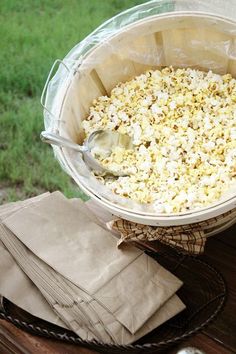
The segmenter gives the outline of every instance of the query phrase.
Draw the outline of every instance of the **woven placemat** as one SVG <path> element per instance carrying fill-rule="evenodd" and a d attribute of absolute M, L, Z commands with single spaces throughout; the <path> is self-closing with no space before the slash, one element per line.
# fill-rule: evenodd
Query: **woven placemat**
<path fill-rule="evenodd" d="M 201 259 L 184 255 L 176 252 L 168 247 L 160 245 L 158 253 L 147 251 L 148 254 L 155 259 L 163 266 L 182 280 L 184 284 L 177 294 L 186 305 L 186 309 L 181 313 L 168 321 L 132 345 L 121 346 L 104 344 L 96 341 L 84 341 L 72 332 L 37 318 L 24 311 L 6 299 L 3 300 L 3 308 L 0 312 L 0 317 L 33 334 L 55 339 L 80 345 L 97 351 L 101 353 L 117 354 L 124 353 L 155 353 L 166 352 L 167 348 L 195 333 L 207 325 L 213 320 L 223 307 L 226 297 L 226 285 L 222 276 L 213 266 Z"/>

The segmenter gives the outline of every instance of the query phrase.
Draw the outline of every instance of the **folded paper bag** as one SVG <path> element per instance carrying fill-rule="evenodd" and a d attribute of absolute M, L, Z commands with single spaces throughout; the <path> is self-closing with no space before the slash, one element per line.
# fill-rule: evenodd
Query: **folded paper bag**
<path fill-rule="evenodd" d="M 100 289 L 93 295 L 96 299 L 98 301 L 108 308 L 121 323 L 133 334 L 143 326 L 147 319 L 151 317 L 180 287 L 183 283 L 162 267 L 155 261 L 144 253 L 139 257 L 109 282 Z"/>
<path fill-rule="evenodd" d="M 160 310 L 147 321 L 140 331 L 139 331 L 133 336 L 129 334 L 126 329 L 118 324 L 112 317 L 104 308 L 101 314 L 101 305 L 99 311 L 101 318 L 105 321 L 110 333 L 112 333 L 115 343 L 124 344 L 130 343 L 146 334 L 162 323 L 170 318 L 185 307 L 183 305 L 176 295 L 164 306 L 162 306 Z M 38 284 L 42 292 L 53 307 L 56 312 L 60 315 L 70 328 L 80 335 L 83 339 L 88 339 L 97 338 L 89 330 L 84 328 L 83 323 L 78 323 L 78 316 L 74 317 L 73 313 L 69 310 L 73 308 L 78 299 L 77 296 L 72 299 L 70 306 L 65 304 L 63 300 L 55 300 L 55 296 L 60 298 L 63 294 L 59 294 L 60 292 L 57 280 L 60 280 L 60 288 L 63 282 L 63 278 L 58 279 L 58 275 L 54 272 L 50 287 L 55 288 L 55 293 L 53 298 Z M 17 239 L 13 240 L 11 239 L 15 236 L 9 231 L 3 230 L 2 235 L 7 232 L 6 238 L 3 238 L 7 246 L 12 243 L 12 247 L 10 249 L 23 267 L 25 270 L 25 260 L 30 259 L 36 261 L 32 254 Z M 29 276 L 32 276 L 33 263 L 31 261 L 30 266 L 26 271 Z M 43 268 L 44 273 L 49 267 L 41 261 L 37 259 L 44 269 Z M 106 342 L 110 342 L 106 337 L 102 336 L 102 341 Z M 109 314 L 109 324 L 106 321 Z M 17 245 L 17 250 L 14 251 L 15 245 Z M 98 310 L 98 304 L 96 303 L 96 309 Z M 47 281 L 44 276 L 43 282 Z M 34 275 L 33 279 L 37 282 Z"/>
<path fill-rule="evenodd" d="M 183 305 L 177 296 L 173 296 L 170 300 L 163 305 L 165 306 L 161 306 L 161 301 L 158 306 L 158 311 L 155 312 L 155 313 L 145 324 L 136 334 L 136 335 L 130 338 L 126 337 L 129 336 L 127 332 L 125 332 L 126 336 L 125 340 L 124 338 L 124 343 L 132 342 L 134 340 L 145 334 L 149 331 L 153 329 L 158 325 L 183 309 Z M 64 211 L 66 215 L 69 212 L 71 212 L 71 201 L 66 200 L 63 196 L 58 193 L 55 193 L 48 198 L 49 199 L 53 198 L 52 199 L 56 197 L 58 201 L 59 199 L 64 201 L 64 207 L 66 207 Z M 118 271 L 118 273 L 110 280 L 103 286 L 98 289 L 98 292 L 102 290 L 102 298 L 100 293 L 99 295 L 100 297 L 101 298 L 97 300 L 99 301 L 104 298 L 103 290 L 107 291 L 106 286 L 109 289 L 109 284 L 110 286 L 114 280 L 117 282 L 117 276 L 119 280 L 121 274 L 123 273 Z M 141 325 L 138 321 L 134 320 L 136 316 L 131 316 L 132 320 L 130 324 L 128 326 L 130 330 L 135 332 Z M 142 252 L 141 252 L 135 249 L 132 250 L 134 251 L 138 251 L 139 255 L 131 262 L 131 265 L 135 264 L 135 261 L 138 265 L 138 262 L 139 258 L 144 257 L 150 258 L 142 254 Z M 111 317 L 111 316 L 108 311 L 104 308 L 107 304 L 107 299 L 103 308 L 97 301 L 93 299 L 93 303 L 96 307 L 100 306 L 100 310 L 104 309 L 109 316 Z M 108 303 L 109 309 L 112 313 L 112 311 L 116 311 L 117 305 L 118 304 L 113 301 L 109 306 L 109 300 Z M 81 207 L 81 202 L 78 201 L 77 206 L 76 204 L 79 213 L 80 215 Z M 114 321 L 114 316 L 112 320 L 114 324 L 113 327 L 114 327 L 118 328 L 117 325 L 118 321 Z M 125 314 L 121 312 L 121 318 L 124 317 L 123 323 L 125 319 L 126 320 L 127 313 Z M 83 227 L 83 226 L 85 222 L 86 221 L 84 217 L 82 219 L 82 223 L 79 225 Z M 132 311 L 135 309 L 134 302 L 131 307 L 132 312 L 131 310 L 130 314 L 134 313 Z M 126 331 L 124 327 L 120 327 L 122 328 L 122 330 L 118 330 L 119 333 Z M 178 280 L 176 285 L 175 283 L 175 287 L 179 287 L 180 286 L 180 282 Z M 126 265 L 122 270 L 122 271 L 126 271 L 129 267 Z M 32 232 L 34 233 L 34 229 L 30 231 L 28 235 Z M 119 291 L 117 291 L 117 297 L 119 297 Z M 24 217 L 24 221 L 27 220 L 27 214 L 25 219 Z M 58 207 L 57 203 L 53 205 Z M 19 212 L 14 215 L 18 216 Z M 24 207 L 24 211 L 28 210 Z M 61 221 L 59 217 L 59 225 Z M 171 284 L 168 284 L 170 288 L 171 288 Z M 64 213 L 62 213 L 61 216 L 62 218 Z M 31 204 L 30 209 L 32 209 L 32 205 Z M 167 299 L 166 295 L 167 296 L 165 293 L 166 301 Z M 138 296 L 135 301 L 137 302 Z M 91 223 L 91 220 L 87 221 Z M 87 228 L 87 222 L 86 224 L 86 230 Z M 121 342 L 119 338 L 118 342 Z M 156 262 L 153 261 L 155 264 L 156 266 Z M 107 292 L 109 293 L 111 291 L 110 290 Z M 116 315 L 119 317 L 120 314 Z M 96 291 L 95 293 L 95 298 L 96 296 Z M 104 230 L 101 231 L 104 233 Z M 135 321 L 138 323 L 134 323 Z M 11 219 L 11 216 L 10 218 L 7 219 Z M 111 237 L 110 234 L 109 237 Z M 82 291 L 81 288 L 80 291 Z M 74 199 L 73 202 L 74 204 Z M 80 233 L 82 232 L 81 230 Z M 112 288 L 113 290 L 113 285 Z M 151 307 L 152 309 L 152 304 Z M 151 314 L 150 312 L 149 315 Z M 73 320 L 73 315 L 72 318 Z"/>
<path fill-rule="evenodd" d="M 69 326 L 73 330 L 84 338 L 89 339 L 96 338 L 96 335 L 89 335 L 88 331 L 85 331 L 81 328 L 88 322 L 87 318 L 83 317 L 82 322 L 78 322 L 80 316 L 81 318 L 81 313 L 77 313 L 79 309 L 77 307 L 76 320 L 70 315 L 68 310 L 70 305 L 67 301 L 66 305 L 63 301 L 62 306 L 58 305 L 52 297 L 36 282 L 38 287 L 53 307 L 56 312 L 60 314 L 60 315 Z M 20 204 L 23 208 L 23 202 L 18 202 L 16 203 L 10 203 L 13 205 L 8 205 L 0 208 L 2 212 L 4 208 L 4 216 L 10 215 L 18 209 Z M 0 250 L 4 251 L 3 256 L 0 260 L 4 260 L 6 255 L 9 261 L 9 258 L 14 268 L 15 268 L 23 275 L 25 280 L 28 280 L 28 283 L 22 285 L 29 285 L 29 281 L 21 270 L 12 258 L 5 248 Z M 0 290 L 4 291 L 2 292 L 7 298 L 11 298 L 12 295 L 11 290 L 9 294 L 9 288 L 11 289 L 13 285 L 14 290 L 15 289 L 13 284 L 12 284 L 10 279 L 6 278 L 5 281 L 7 284 L 7 288 L 2 287 L 0 282 Z M 17 301 L 12 302 L 19 303 L 24 306 L 19 306 L 28 311 L 32 313 L 31 307 L 25 305 L 25 296 L 21 297 L 21 291 L 17 297 Z M 51 310 L 43 298 L 45 305 L 47 311 L 49 312 L 47 318 L 40 316 L 40 312 L 38 317 L 40 317 L 49 320 L 56 317 L 55 313 Z M 7 242 L 13 236 L 11 232 L 4 227 L 3 233 L 7 233 Z M 42 304 L 37 302 L 37 296 L 30 299 L 35 307 L 38 308 L 38 306 Z M 121 327 L 118 330 L 118 343 L 121 343 L 121 339 L 127 340 L 127 334 L 125 337 L 124 335 L 119 339 L 121 331 Z M 104 328 L 102 326 L 103 334 L 101 339 L 106 342 L 110 342 L 109 338 L 104 334 Z M 75 308 L 74 303 L 79 300 L 77 295 L 71 306 L 72 311 Z M 29 265 L 27 274 L 32 274 L 32 272 L 29 272 L 29 268 L 31 271 L 33 267 L 32 261 Z M 54 272 L 53 276 L 53 280 L 50 282 L 53 283 L 54 279 L 58 278 L 58 274 Z M 22 261 L 24 256 L 22 252 L 20 255 L 20 263 L 22 266 Z M 54 283 L 55 291 L 54 295 L 58 295 L 58 289 Z M 43 310 L 42 312 L 44 313 L 45 308 L 41 306 L 39 306 L 39 309 Z M 63 279 L 59 277 L 60 286 L 63 282 Z M 17 249 L 19 252 L 19 248 L 22 248 L 23 245 L 18 245 Z M 93 311 L 93 318 L 95 314 L 95 316 L 97 321 L 96 313 Z M 28 259 L 32 258 L 32 254 L 29 255 Z M 43 267 L 45 272 L 46 267 L 45 263 Z M 27 203 L 31 203 L 31 200 L 28 200 Z M 34 282 L 37 280 L 33 276 Z M 10 212 L 6 213 L 7 208 Z M 16 244 L 17 242 L 16 238 L 14 244 Z M 38 291 L 38 295 L 42 297 L 39 292 Z M 132 341 L 133 337 L 128 340 Z M 80 306 L 82 306 L 82 302 L 80 302 Z M 91 307 L 89 303 L 87 307 Z M 30 283 L 31 287 L 34 285 Z M 67 299 L 65 295 L 64 300 Z M 24 287 L 25 290 L 28 286 Z M 91 301 L 91 297 L 90 299 L 87 301 Z M 95 330 L 96 325 L 94 325 Z M 66 309 L 63 307 L 66 306 Z M 88 313 L 91 314 L 91 311 Z M 3 216 L 3 212 L 1 215 Z M 116 342 L 116 340 L 113 341 Z M 25 268 L 25 263 L 24 266 Z M 71 287 L 72 283 L 70 286 Z M 50 321 L 53 322 L 55 321 Z M 101 325 L 100 328 L 101 330 Z"/>
<path fill-rule="evenodd" d="M 14 260 L 10 253 L 6 249 L 4 245 L 0 241 L 0 294 L 24 310 L 37 317 L 62 327 L 68 328 L 65 324 L 56 314 L 51 308 L 50 306 L 34 284 L 30 280 Z"/>
<path fill-rule="evenodd" d="M 100 316 L 106 324 L 106 326 L 109 330 L 115 343 L 122 344 L 128 344 L 140 338 L 179 312 L 184 308 L 183 304 L 175 294 L 170 300 L 155 313 L 135 335 L 132 335 L 114 319 L 114 317 L 97 303 L 93 301 L 92 302 Z M 40 286 L 41 291 L 57 313 L 64 321 L 68 326 L 84 339 L 88 340 L 97 337 L 84 326 L 83 323 L 78 322 L 79 318 L 69 310 L 73 310 L 78 299 L 76 295 L 71 302 L 71 306 L 65 304 L 62 298 L 65 300 L 66 293 L 63 295 L 58 287 L 58 280 L 60 280 L 60 288 L 64 280 L 52 270 L 48 272 L 47 277 L 51 271 L 53 276 L 50 284 L 55 290 L 55 294 L 53 294 L 62 299 L 58 302 L 55 298 L 51 296 Z M 11 250 L 25 270 L 25 262 L 28 258 L 40 263 L 45 273 L 50 268 L 37 258 L 35 258 L 23 244 L 19 244 L 19 240 L 15 239 L 13 242 L 13 249 L 11 246 Z M 7 232 L 5 240 L 7 246 L 11 245 L 13 234 L 5 229 L 2 235 Z M 31 261 L 30 266 L 26 271 L 29 276 L 32 276 L 33 263 Z M 74 288 L 76 293 L 78 289 L 67 281 L 66 281 L 70 288 Z M 112 342 L 103 336 L 101 341 L 108 342 Z M 18 244 L 17 250 L 14 251 L 14 246 Z M 43 282 L 45 286 L 46 281 L 45 276 Z M 37 282 L 35 276 L 32 278 Z M 38 269 L 39 272 L 40 267 Z"/>
<path fill-rule="evenodd" d="M 56 314 L 51 308 L 45 299 L 30 279 L 26 275 L 15 261 L 2 242 L 0 240 L 0 295 L 8 299 L 19 307 L 37 317 L 62 327 L 68 328 L 65 324 Z M 49 193 L 45 193 L 37 197 L 31 198 L 25 201 L 5 204 L 0 206 L 0 218 L 10 215 L 29 203 L 40 199 L 50 194 Z"/>
<path fill-rule="evenodd" d="M 182 284 L 178 279 L 165 270 L 152 259 L 139 250 L 133 247 L 129 247 L 121 251 L 116 248 L 116 239 L 107 232 L 94 223 L 77 207 L 68 203 L 67 199 L 58 192 L 53 194 L 23 209 L 4 220 L 4 224 L 35 254 L 47 264 L 80 288 L 91 295 L 111 312 L 131 333 L 135 333 L 158 308 L 179 289 Z M 139 315 L 135 314 L 138 305 L 146 311 L 139 311 Z M 129 287 L 135 296 L 130 297 Z M 121 275 L 124 271 L 128 276 L 123 276 L 121 282 Z"/>
<path fill-rule="evenodd" d="M 71 328 L 71 323 L 67 321 L 69 317 L 73 323 L 76 315 L 76 321 L 80 327 L 78 329 L 77 333 L 81 338 L 86 339 L 91 338 L 98 339 L 98 337 L 90 331 L 87 318 L 82 314 L 79 307 L 76 314 L 74 313 L 75 303 L 74 299 L 63 288 L 63 279 L 57 278 L 57 275 L 50 279 L 50 274 L 47 270 L 48 266 L 39 259 L 31 252 L 17 239 L 13 233 L 2 225 L 0 225 L 0 236 L 2 241 L 14 258 L 24 272 L 30 278 L 62 320 L 66 323 L 68 328 Z M 60 311 L 57 311 L 57 304 L 60 304 Z"/>

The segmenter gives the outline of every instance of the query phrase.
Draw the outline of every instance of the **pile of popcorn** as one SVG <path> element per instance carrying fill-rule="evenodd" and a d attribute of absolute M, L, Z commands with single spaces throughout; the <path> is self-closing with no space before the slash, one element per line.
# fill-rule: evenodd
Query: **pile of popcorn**
<path fill-rule="evenodd" d="M 114 171 L 122 169 L 128 175 L 123 177 L 99 176 L 97 177 L 115 193 L 141 203 L 152 203 L 155 211 L 159 213 L 176 213 L 205 207 L 216 201 L 236 182 L 236 80 L 229 74 L 221 76 L 210 71 L 207 73 L 189 68 L 175 69 L 171 67 L 167 67 L 161 70 L 151 70 L 127 82 L 118 84 L 111 92 L 110 97 L 104 96 L 95 99 L 87 119 L 82 122 L 87 137 L 92 132 L 99 129 L 114 130 L 131 137 L 135 148 L 128 151 L 118 146 L 114 148 L 110 156 L 96 155 L 104 166 Z"/>

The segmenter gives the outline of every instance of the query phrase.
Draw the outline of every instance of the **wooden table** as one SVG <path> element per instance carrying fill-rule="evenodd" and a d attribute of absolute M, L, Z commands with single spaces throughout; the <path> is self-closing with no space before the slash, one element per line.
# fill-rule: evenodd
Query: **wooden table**
<path fill-rule="evenodd" d="M 223 233 L 208 240 L 204 257 L 222 273 L 227 283 L 228 289 L 228 296 L 226 304 L 222 312 L 213 323 L 202 332 L 194 336 L 167 352 L 166 354 L 173 354 L 177 352 L 179 348 L 187 346 L 194 346 L 202 350 L 207 354 L 229 354 L 236 353 L 236 227 L 232 227 Z M 0 354 L 57 354 L 55 353 L 64 354 L 96 354 L 97 352 L 75 345 L 60 343 L 62 342 L 46 339 L 31 335 L 17 328 L 13 325 L 3 320 L 0 320 Z"/>

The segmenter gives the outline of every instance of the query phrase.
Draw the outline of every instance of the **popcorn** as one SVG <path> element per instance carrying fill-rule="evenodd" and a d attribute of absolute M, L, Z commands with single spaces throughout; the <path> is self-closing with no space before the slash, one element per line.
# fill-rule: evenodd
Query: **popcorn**
<path fill-rule="evenodd" d="M 153 104 L 151 107 L 151 110 L 153 114 L 162 114 L 163 113 L 162 108 L 160 108 L 157 104 Z"/>
<path fill-rule="evenodd" d="M 170 109 L 173 110 L 176 108 L 176 102 L 175 101 L 171 101 L 169 105 Z"/>
<path fill-rule="evenodd" d="M 138 202 L 152 204 L 156 213 L 176 213 L 199 209 L 215 202 L 236 182 L 236 80 L 229 74 L 223 76 L 215 74 L 211 71 L 207 72 L 185 68 L 175 70 L 171 67 L 167 67 L 161 70 L 150 70 L 125 83 L 119 83 L 111 92 L 110 97 L 106 96 L 99 97 L 93 101 L 88 118 L 82 122 L 86 137 L 93 131 L 99 129 L 117 130 L 121 133 L 128 135 L 133 139 L 134 150 L 124 150 L 116 146 L 108 157 L 103 151 L 94 149 L 96 156 L 105 167 L 114 171 L 123 170 L 127 177 L 95 176 L 115 193 Z"/>

